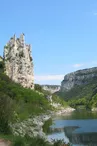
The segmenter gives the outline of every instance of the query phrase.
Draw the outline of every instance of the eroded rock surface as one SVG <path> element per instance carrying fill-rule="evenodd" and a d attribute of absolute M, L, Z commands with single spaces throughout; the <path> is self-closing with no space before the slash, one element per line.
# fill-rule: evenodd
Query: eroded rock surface
<path fill-rule="evenodd" d="M 61 83 L 61 91 L 63 92 L 64 91 L 68 91 L 74 87 L 76 85 L 81 85 L 88 84 L 91 80 L 95 79 L 96 76 L 97 78 L 97 67 L 93 67 L 93 68 L 86 69 L 75 71 L 77 72 L 68 73 L 70 74 L 65 75 L 64 79 Z"/>
<path fill-rule="evenodd" d="M 60 90 L 60 85 L 41 85 L 44 90 L 48 91 L 53 94 L 54 93 Z"/>
<path fill-rule="evenodd" d="M 33 62 L 32 62 L 33 60 L 31 56 L 31 46 L 26 44 L 25 43 L 24 34 L 22 34 L 21 33 L 20 38 L 16 38 L 15 34 L 6 45 L 4 48 L 4 53 L 5 69 L 6 76 L 7 74 L 9 77 L 10 78 L 17 83 L 21 84 L 24 87 L 33 89 L 34 87 L 34 83 L 33 66 Z"/>
<path fill-rule="evenodd" d="M 36 116 L 28 119 L 21 122 L 13 123 L 15 124 L 10 124 L 10 126 L 12 130 L 13 135 L 18 136 L 25 137 L 23 136 L 28 135 L 30 137 L 37 137 L 37 136 L 44 139 L 47 139 L 46 135 L 43 131 L 42 125 L 43 126 L 45 122 L 46 121 L 51 117 L 48 115 L 39 115 L 41 116 Z"/>

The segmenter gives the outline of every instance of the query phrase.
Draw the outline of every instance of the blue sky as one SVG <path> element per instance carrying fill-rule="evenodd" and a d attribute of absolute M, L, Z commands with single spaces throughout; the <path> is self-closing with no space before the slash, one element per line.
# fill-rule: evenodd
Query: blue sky
<path fill-rule="evenodd" d="M 0 55 L 4 54 L 3 53 L 3 47 L 14 34 L 14 33 L 18 36 L 24 31 L 26 42 L 32 45 L 32 54 L 34 62 L 34 67 L 35 83 L 46 84 L 60 84 L 65 74 L 79 69 L 87 68 L 97 66 L 97 0 L 4 0 L 0 2 Z"/>

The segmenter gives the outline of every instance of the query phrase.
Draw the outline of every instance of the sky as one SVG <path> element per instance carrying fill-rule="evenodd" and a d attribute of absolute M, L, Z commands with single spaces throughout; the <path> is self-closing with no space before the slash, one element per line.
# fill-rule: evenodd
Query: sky
<path fill-rule="evenodd" d="M 34 65 L 34 69 L 35 83 L 44 84 L 60 84 L 63 79 L 65 74 L 81 69 L 93 67 L 97 67 L 97 0 L 4 0 L 0 2 L 0 55 L 3 56 L 3 50 L 4 46 L 15 33 L 18 38 L 21 33 L 25 34 L 26 43 L 31 44 L 32 48 L 32 53 Z"/>

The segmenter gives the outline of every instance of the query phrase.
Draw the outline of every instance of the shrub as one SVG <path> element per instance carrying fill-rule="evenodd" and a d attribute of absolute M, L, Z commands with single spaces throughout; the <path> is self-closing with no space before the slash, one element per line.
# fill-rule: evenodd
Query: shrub
<path fill-rule="evenodd" d="M 4 70 L 4 62 L 2 61 L 0 61 L 0 72 L 3 72 Z"/>
<path fill-rule="evenodd" d="M 35 84 L 34 89 L 40 92 L 42 92 L 42 88 L 39 84 Z"/>
<path fill-rule="evenodd" d="M 17 137 L 16 137 L 14 141 L 12 146 L 25 146 L 26 145 L 24 139 L 25 138 Z"/>
<path fill-rule="evenodd" d="M 9 121 L 11 120 L 13 113 L 13 102 L 11 98 L 10 100 L 10 97 L 2 93 L 0 93 L 0 132 L 2 133 L 6 133 L 4 134 L 10 133 Z"/>

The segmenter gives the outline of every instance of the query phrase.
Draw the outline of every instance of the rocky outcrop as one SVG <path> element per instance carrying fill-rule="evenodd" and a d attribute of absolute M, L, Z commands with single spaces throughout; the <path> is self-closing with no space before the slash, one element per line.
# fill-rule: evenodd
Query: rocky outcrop
<path fill-rule="evenodd" d="M 15 34 L 6 45 L 4 48 L 4 54 L 5 68 L 5 72 L 7 76 L 17 83 L 21 84 L 24 87 L 33 89 L 34 88 L 34 84 L 33 67 L 33 62 L 32 62 L 33 60 L 31 56 L 31 46 L 26 44 L 25 43 L 24 34 L 22 34 L 21 33 L 20 38 L 16 38 Z"/>
<path fill-rule="evenodd" d="M 54 93 L 60 90 L 60 85 L 41 85 L 44 90 L 48 91 L 53 94 Z"/>
<path fill-rule="evenodd" d="M 52 102 L 52 95 L 47 95 L 46 98 L 49 102 Z"/>
<path fill-rule="evenodd" d="M 46 134 L 43 132 L 42 126 L 44 125 L 45 121 L 46 121 L 51 117 L 48 115 L 42 115 L 38 116 L 32 117 L 28 119 L 21 122 L 19 122 L 12 124 L 10 122 L 10 127 L 12 131 L 13 135 L 18 136 L 25 137 L 23 136 L 28 135 L 30 137 L 39 137 L 44 139 L 47 140 Z"/>
<path fill-rule="evenodd" d="M 49 113 L 45 115 L 46 114 L 44 114 L 37 116 L 33 116 L 28 119 L 21 122 L 20 121 L 18 118 L 16 123 L 10 123 L 9 125 L 14 136 L 18 136 L 25 137 L 23 136 L 28 135 L 30 137 L 38 137 L 42 138 L 46 140 L 48 140 L 47 137 L 47 136 L 43 131 L 43 126 L 45 122 L 51 118 L 56 115 L 61 115 L 61 114 L 73 112 L 75 110 L 72 108 L 68 107 L 64 109 L 64 107 L 60 106 L 60 109 L 59 109 L 55 111 L 49 111 Z"/>
<path fill-rule="evenodd" d="M 76 85 L 87 85 L 91 80 L 95 79 L 95 76 L 97 79 L 97 67 L 95 67 L 93 68 L 87 69 L 79 70 L 75 72 L 70 73 L 66 75 L 65 75 L 64 79 L 61 83 L 61 90 L 62 92 L 67 91 L 68 91 L 74 87 Z"/>

